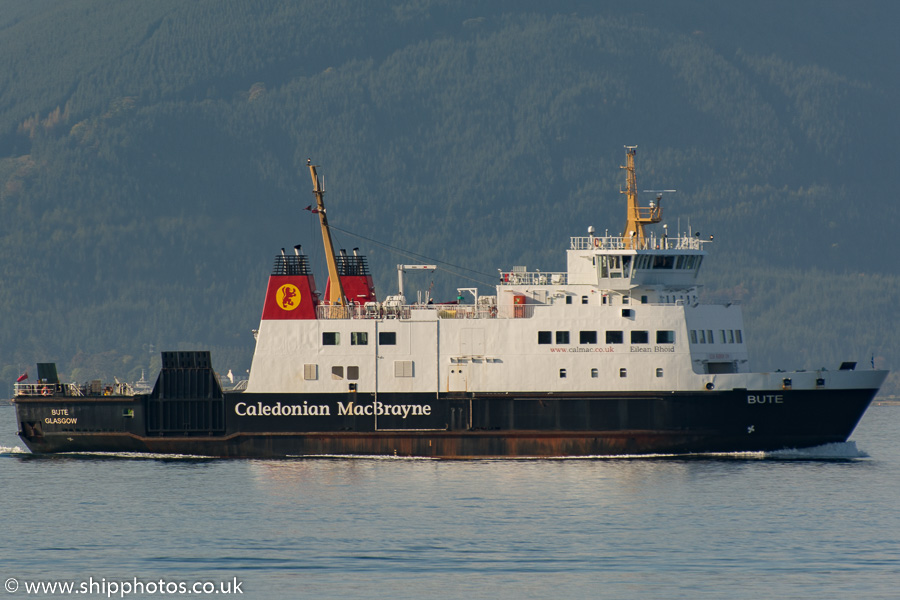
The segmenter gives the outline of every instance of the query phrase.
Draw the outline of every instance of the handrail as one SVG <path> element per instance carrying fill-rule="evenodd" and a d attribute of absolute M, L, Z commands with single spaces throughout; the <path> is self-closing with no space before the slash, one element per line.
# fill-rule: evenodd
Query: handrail
<path fill-rule="evenodd" d="M 500 306 L 494 305 L 436 304 L 396 305 L 369 303 L 365 305 L 351 305 L 346 307 L 322 305 L 317 306 L 317 318 L 324 320 L 363 319 L 396 319 L 407 320 L 411 318 L 414 311 L 436 311 L 437 319 L 464 319 L 529 318 L 533 317 L 535 305 L 509 305 Z"/>
<path fill-rule="evenodd" d="M 538 271 L 532 272 L 510 271 L 500 273 L 501 285 L 567 285 L 568 272 L 544 272 Z"/>
<path fill-rule="evenodd" d="M 658 236 L 654 234 L 645 238 L 642 245 L 636 244 L 636 250 L 702 250 L 702 244 L 709 242 L 702 240 L 695 236 Z M 631 249 L 620 236 L 571 236 L 570 241 L 570 250 L 622 250 Z"/>

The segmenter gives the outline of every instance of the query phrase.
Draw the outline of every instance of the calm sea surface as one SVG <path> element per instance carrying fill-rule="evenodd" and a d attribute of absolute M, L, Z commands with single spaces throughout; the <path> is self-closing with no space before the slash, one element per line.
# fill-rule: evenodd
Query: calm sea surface
<path fill-rule="evenodd" d="M 3 404 L 0 408 L 0 577 L 7 585 L 0 597 L 122 597 L 122 589 L 99 588 L 102 582 L 205 583 L 209 586 L 237 582 L 244 598 L 900 598 L 900 407 L 871 407 L 849 443 L 812 451 L 736 457 L 488 461 L 446 461 L 383 459 L 232 460 L 101 456 L 32 457 L 16 436 L 14 407 Z M 28 594 L 27 582 L 72 581 L 96 586 L 80 594 Z M 128 598 L 165 597 L 151 586 Z"/>

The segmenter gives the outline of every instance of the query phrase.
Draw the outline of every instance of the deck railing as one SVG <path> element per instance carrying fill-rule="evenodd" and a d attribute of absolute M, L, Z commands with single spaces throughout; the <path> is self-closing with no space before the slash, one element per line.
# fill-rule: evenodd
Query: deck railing
<path fill-rule="evenodd" d="M 415 311 L 436 311 L 437 319 L 490 319 L 529 318 L 533 317 L 535 305 L 519 305 L 503 306 L 489 305 L 439 304 L 405 305 L 393 306 L 384 304 L 378 305 L 371 303 L 371 305 L 331 306 L 323 305 L 317 306 L 317 318 L 325 320 L 342 319 L 411 319 Z"/>
<path fill-rule="evenodd" d="M 695 236 L 659 236 L 652 234 L 644 238 L 644 243 L 636 247 L 637 250 L 702 250 L 702 244 L 707 242 Z M 623 250 L 627 249 L 623 238 L 619 236 L 606 236 L 602 237 L 594 236 L 572 236 L 570 240 L 570 250 Z"/>

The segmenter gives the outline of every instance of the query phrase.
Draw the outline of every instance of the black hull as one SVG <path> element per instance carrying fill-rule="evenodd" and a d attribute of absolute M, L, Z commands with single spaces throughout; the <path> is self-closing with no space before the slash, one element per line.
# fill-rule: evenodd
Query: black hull
<path fill-rule="evenodd" d="M 653 393 L 569 395 L 488 394 L 443 396 L 406 394 L 342 394 L 328 397 L 281 394 L 224 394 L 215 391 L 189 397 L 161 398 L 157 395 L 102 399 L 60 397 L 16 399 L 21 438 L 32 452 L 136 452 L 231 457 L 348 456 L 388 456 L 454 458 L 512 457 L 561 457 L 763 451 L 807 447 L 846 441 L 878 390 L 817 390 L 748 391 L 744 390 L 658 394 Z"/>

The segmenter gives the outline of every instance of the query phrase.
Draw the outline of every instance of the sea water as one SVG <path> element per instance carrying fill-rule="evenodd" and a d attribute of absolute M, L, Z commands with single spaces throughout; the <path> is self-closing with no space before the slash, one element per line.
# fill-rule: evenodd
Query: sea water
<path fill-rule="evenodd" d="M 14 407 L 3 404 L 0 408 L 0 571 L 6 597 L 156 598 L 201 596 L 267 598 L 899 598 L 900 587 L 900 407 L 872 407 L 848 442 L 807 451 L 689 457 L 442 461 L 388 458 L 252 460 L 101 455 L 31 456 L 17 438 Z M 67 582 L 74 587 L 68 592 L 45 586 Z"/>

